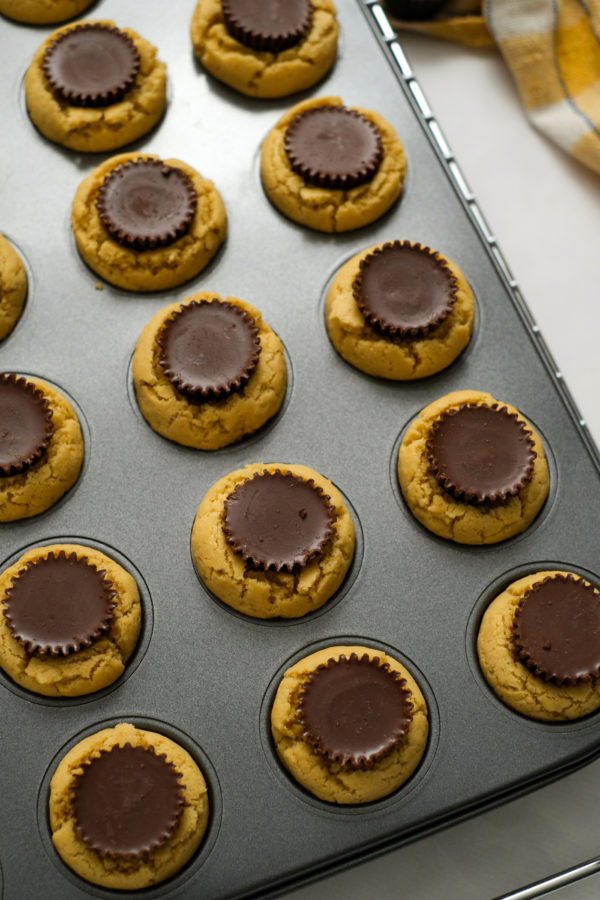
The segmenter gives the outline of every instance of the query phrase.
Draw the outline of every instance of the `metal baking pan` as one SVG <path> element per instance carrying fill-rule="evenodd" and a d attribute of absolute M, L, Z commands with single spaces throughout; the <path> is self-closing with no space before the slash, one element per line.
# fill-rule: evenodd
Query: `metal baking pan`
<path fill-rule="evenodd" d="M 57 506 L 37 518 L 0 527 L 0 564 L 3 569 L 31 545 L 72 540 L 104 548 L 135 575 L 142 591 L 144 623 L 140 645 L 124 676 L 109 689 L 77 700 L 46 700 L 0 678 L 2 799 L 0 806 L 0 862 L 4 898 L 57 897 L 116 896 L 76 877 L 52 850 L 46 814 L 48 782 L 60 757 L 83 735 L 127 719 L 171 736 L 192 751 L 208 778 L 212 810 L 208 833 L 196 858 L 174 879 L 140 893 L 147 897 L 265 897 L 408 841 L 553 780 L 595 758 L 600 744 L 600 714 L 563 726 L 529 721 L 508 710 L 490 693 L 479 671 L 473 643 L 485 604 L 508 582 L 538 568 L 567 567 L 599 583 L 596 529 L 600 490 L 598 454 L 539 336 L 491 234 L 377 4 L 338 0 L 341 35 L 338 61 L 326 80 L 306 95 L 340 95 L 345 103 L 378 110 L 393 124 L 405 146 L 409 168 L 401 200 L 382 220 L 359 231 L 330 236 L 300 228 L 280 215 L 263 195 L 258 168 L 259 143 L 284 110 L 301 97 L 272 101 L 247 100 L 206 76 L 194 60 L 188 33 L 194 0 L 166 6 L 157 0 L 102 0 L 87 12 L 134 28 L 158 46 L 169 71 L 169 102 L 164 120 L 133 149 L 182 158 L 215 182 L 227 206 L 230 227 L 225 245 L 208 269 L 181 290 L 137 296 L 104 284 L 80 261 L 69 228 L 71 198 L 82 178 L 105 157 L 65 151 L 42 138 L 27 119 L 22 78 L 35 49 L 50 30 L 0 22 L 0 77 L 6 97 L 1 141 L 0 228 L 26 258 L 30 287 L 25 310 L 13 334 L 0 345 L 0 369 L 38 375 L 54 383 L 73 400 L 83 425 L 87 457 L 79 482 Z M 228 471 L 254 461 L 302 462 L 331 478 L 348 499 L 359 537 L 356 558 L 340 594 L 314 614 L 292 622 L 257 622 L 233 613 L 210 596 L 195 574 L 188 545 L 195 510 L 208 487 Z M 416 775 L 393 796 L 363 807 L 334 808 L 303 792 L 281 768 L 271 746 L 268 721 L 271 700 L 284 668 L 313 649 L 350 640 L 388 649 L 411 668 L 428 701 L 431 726 L 429 745 Z M 268 428 L 232 447 L 212 454 L 189 450 L 159 438 L 136 409 L 129 364 L 139 332 L 158 309 L 199 289 L 238 296 L 256 304 L 285 343 L 291 378 L 283 410 Z M 552 488 L 542 512 L 528 532 L 494 547 L 463 547 L 437 538 L 419 526 L 404 506 L 395 479 L 395 459 L 401 434 L 414 415 L 435 397 L 466 387 L 485 390 L 519 408 L 541 433 L 548 455 Z M 387 383 L 362 374 L 340 360 L 328 341 L 323 319 L 324 296 L 334 271 L 356 251 L 394 237 L 418 240 L 444 252 L 464 270 L 476 294 L 477 324 L 470 346 L 448 370 L 418 383 Z"/>

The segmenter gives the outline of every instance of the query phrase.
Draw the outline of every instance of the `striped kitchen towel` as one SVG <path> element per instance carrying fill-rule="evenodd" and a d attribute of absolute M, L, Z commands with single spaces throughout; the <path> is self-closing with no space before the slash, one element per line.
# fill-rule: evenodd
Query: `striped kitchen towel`
<path fill-rule="evenodd" d="M 523 104 L 532 123 L 558 145 L 595 171 L 600 173 L 600 0 L 486 0 L 485 11 L 488 25 L 515 79 Z"/>
<path fill-rule="evenodd" d="M 514 77 L 525 109 L 533 125 L 563 149 L 593 170 L 600 173 L 600 0 L 484 0 L 479 11 Z M 409 27 L 433 34 L 432 25 L 445 30 L 442 36 L 453 39 L 452 30 L 460 29 L 460 18 L 466 20 L 469 16 L 445 16 L 448 5 L 444 4 L 441 11 L 430 21 L 408 23 Z M 407 27 L 402 21 L 394 20 L 398 28 Z"/>

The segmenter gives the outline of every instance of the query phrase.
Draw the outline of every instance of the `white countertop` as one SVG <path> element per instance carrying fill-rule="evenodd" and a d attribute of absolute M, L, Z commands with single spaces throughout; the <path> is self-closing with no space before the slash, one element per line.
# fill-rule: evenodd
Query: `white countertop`
<path fill-rule="evenodd" d="M 599 248 L 600 226 L 600 178 L 570 158 L 531 127 L 523 113 L 513 79 L 495 50 L 473 50 L 414 35 L 401 35 L 401 41 L 414 72 L 560 369 L 594 438 L 600 446 L 600 354 L 598 344 L 600 329 Z M 600 760 L 550 786 L 432 836 L 286 896 L 291 900 L 361 900 L 365 898 L 425 900 L 488 900 L 600 854 Z M 600 897 L 600 875 L 554 894 L 559 900 L 593 900 Z"/>

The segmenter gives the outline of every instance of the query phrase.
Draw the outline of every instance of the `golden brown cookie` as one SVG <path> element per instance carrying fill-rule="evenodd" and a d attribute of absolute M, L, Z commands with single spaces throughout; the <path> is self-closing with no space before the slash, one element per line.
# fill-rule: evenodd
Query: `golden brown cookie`
<path fill-rule="evenodd" d="M 162 160 L 164 165 L 178 169 L 190 178 L 197 197 L 196 209 L 191 219 L 187 232 L 168 245 L 141 250 L 119 243 L 113 239 L 100 219 L 96 203 L 99 191 L 106 177 L 120 166 L 140 160 L 159 160 L 155 155 L 127 153 L 112 157 L 101 164 L 81 182 L 74 197 L 71 222 L 78 249 L 83 259 L 93 270 L 107 281 L 127 290 L 144 292 L 162 290 L 175 287 L 196 276 L 208 263 L 216 253 L 226 235 L 227 219 L 224 204 L 214 185 L 185 163 L 175 159 Z"/>
<path fill-rule="evenodd" d="M 19 560 L 0 574 L 0 660 L 0 665 L 15 682 L 28 690 L 47 696 L 79 696 L 97 691 L 113 683 L 121 674 L 137 643 L 141 625 L 141 607 L 138 588 L 133 577 L 111 558 L 90 547 L 74 544 L 57 544 L 33 548 L 22 555 Z M 112 585 L 114 607 L 109 629 L 90 645 L 65 655 L 30 653 L 13 635 L 6 618 L 7 592 L 13 584 L 13 579 L 26 569 L 28 564 L 52 556 L 57 557 L 61 552 L 68 557 L 75 555 L 78 560 L 86 559 L 96 570 L 106 572 L 105 577 Z"/>
<path fill-rule="evenodd" d="M 516 655 L 513 648 L 513 624 L 517 608 L 522 599 L 531 588 L 545 579 L 572 575 L 576 580 L 580 577 L 572 573 L 555 570 L 537 572 L 515 581 L 493 600 L 483 616 L 477 640 L 477 650 L 481 669 L 487 681 L 502 701 L 520 713 L 531 718 L 548 721 L 567 721 L 587 715 L 600 707 L 600 678 L 596 677 L 579 683 L 569 684 L 558 684 L 539 676 Z M 600 592 L 584 580 L 589 589 L 600 599 Z"/>
<path fill-rule="evenodd" d="M 109 889 L 134 890 L 157 884 L 172 876 L 184 866 L 200 845 L 208 823 L 209 803 L 206 784 L 200 769 L 187 751 L 164 735 L 140 729 L 128 723 L 120 723 L 115 727 L 102 730 L 82 740 L 63 757 L 52 778 L 50 786 L 49 812 L 53 843 L 64 862 L 80 876 L 90 882 Z M 155 849 L 136 858 L 102 855 L 85 842 L 76 828 L 74 807 L 71 796 L 87 764 L 115 748 L 124 748 L 127 744 L 132 748 L 152 748 L 158 757 L 164 756 L 165 760 L 180 777 L 179 783 L 183 790 L 183 804 L 179 819 L 171 836 Z M 125 784 L 121 778 L 121 786 L 114 802 L 126 814 L 145 800 L 143 796 L 128 798 Z M 119 828 L 119 836 L 128 837 L 127 826 Z"/>
<path fill-rule="evenodd" d="M 0 340 L 7 336 L 15 325 L 21 313 L 25 301 L 27 290 L 27 278 L 23 261 L 18 253 L 5 237 L 0 234 Z"/>
<path fill-rule="evenodd" d="M 29 24 L 51 24 L 73 18 L 90 6 L 93 0 L 0 0 L 0 12 L 6 16 L 17 21 Z"/>
<path fill-rule="evenodd" d="M 78 478 L 83 460 L 84 451 L 83 440 L 77 415 L 68 400 L 53 386 L 38 378 L 28 377 L 24 380 L 40 391 L 52 413 L 52 431 L 47 445 L 40 457 L 22 470 L 12 474 L 0 475 L 0 522 L 14 521 L 36 515 L 46 510 L 59 500 Z"/>
<path fill-rule="evenodd" d="M 221 298 L 217 293 L 200 292 L 187 298 L 181 303 L 173 303 L 159 311 L 144 328 L 138 340 L 132 363 L 132 374 L 140 410 L 153 429 L 163 436 L 184 445 L 205 450 L 214 450 L 228 445 L 257 430 L 278 411 L 285 395 L 287 380 L 287 369 L 281 341 L 264 321 L 259 311 L 249 303 L 234 297 Z M 203 399 L 201 403 L 179 390 L 160 365 L 161 348 L 156 339 L 164 324 L 185 307 L 211 301 L 229 304 L 251 317 L 256 328 L 260 351 L 248 381 L 240 390 L 234 390 L 221 397 Z"/>
<path fill-rule="evenodd" d="M 466 544 L 489 544 L 504 540 L 525 530 L 533 521 L 542 507 L 549 490 L 549 472 L 541 440 L 531 425 L 520 412 L 510 405 L 496 401 L 489 393 L 471 390 L 449 393 L 425 407 L 408 428 L 400 446 L 398 461 L 398 476 L 403 495 L 411 511 L 424 526 L 442 537 Z M 435 477 L 428 459 L 427 443 L 430 439 L 433 424 L 447 411 L 458 409 L 463 404 L 480 406 L 497 404 L 523 424 L 531 436 L 534 457 L 530 480 L 514 495 L 502 502 L 486 502 L 475 504 L 457 499 L 444 489 Z"/>
<path fill-rule="evenodd" d="M 345 804 L 366 803 L 382 798 L 395 791 L 406 782 L 418 766 L 426 747 L 428 734 L 428 716 L 426 702 L 417 684 L 407 669 L 393 657 L 373 648 L 361 646 L 334 646 L 316 652 L 298 661 L 286 671 L 278 688 L 271 713 L 271 727 L 277 753 L 284 766 L 303 787 L 321 799 L 332 803 Z M 315 747 L 305 732 L 311 729 L 301 722 L 298 710 L 302 693 L 312 674 L 331 659 L 339 661 L 342 655 L 349 660 L 354 653 L 360 659 L 366 655 L 370 661 L 378 658 L 380 667 L 387 665 L 405 681 L 405 688 L 411 693 L 407 700 L 413 706 L 409 713 L 412 717 L 401 740 L 389 748 L 385 754 L 372 760 L 363 768 L 339 761 L 341 754 L 335 759 Z M 344 710 L 345 721 L 356 715 L 356 733 L 367 727 L 368 717 L 365 711 L 363 720 L 355 704 Z M 338 695 L 338 704 L 348 703 L 347 691 Z"/>
<path fill-rule="evenodd" d="M 372 177 L 368 181 L 346 189 L 337 189 L 310 184 L 293 169 L 284 146 L 288 127 L 298 114 L 324 107 L 344 107 L 340 97 L 331 96 L 307 100 L 295 105 L 282 116 L 263 141 L 261 152 L 261 176 L 264 189 L 271 202 L 285 215 L 294 221 L 319 231 L 330 232 L 341 232 L 359 228 L 376 220 L 388 210 L 400 195 L 405 174 L 406 162 L 403 147 L 391 125 L 378 112 L 357 108 L 353 110 L 378 129 L 381 142 L 381 158 Z"/>
<path fill-rule="evenodd" d="M 322 78 L 334 63 L 337 51 L 338 28 L 335 8 L 331 0 L 311 0 L 312 14 L 308 29 L 297 43 L 279 51 L 256 49 L 241 42 L 228 31 L 223 14 L 221 0 L 198 0 L 192 18 L 191 33 L 194 52 L 206 70 L 218 79 L 244 94 L 261 98 L 276 98 L 309 88 Z"/>
<path fill-rule="evenodd" d="M 55 93 L 43 70 L 44 54 L 58 36 L 93 23 L 79 22 L 57 30 L 46 39 L 36 51 L 25 77 L 25 98 L 31 119 L 42 134 L 50 140 L 77 151 L 90 152 L 110 151 L 130 143 L 150 131 L 163 115 L 166 99 L 166 65 L 157 59 L 157 49 L 150 43 L 130 28 L 119 29 L 131 39 L 139 55 L 139 69 L 131 87 L 118 99 L 108 105 L 97 107 L 75 105 Z M 111 20 L 93 20 L 96 24 L 118 28 Z"/>
<path fill-rule="evenodd" d="M 354 256 L 339 269 L 335 275 L 326 297 L 325 315 L 328 332 L 335 349 L 347 362 L 368 374 L 393 380 L 408 380 L 426 377 L 447 367 L 462 351 L 469 342 L 473 328 L 475 308 L 473 293 L 464 275 L 454 263 L 436 251 L 429 251 L 442 261 L 457 281 L 456 299 L 447 317 L 433 328 L 422 334 L 403 336 L 388 334 L 368 322 L 358 305 L 353 287 L 360 272 L 360 263 L 389 244 L 379 244 L 364 250 Z M 401 242 L 417 248 L 415 241 Z"/>
<path fill-rule="evenodd" d="M 198 573 L 206 585 L 219 599 L 244 614 L 258 618 L 299 617 L 321 607 L 340 587 L 353 558 L 355 542 L 354 523 L 340 493 L 329 480 L 306 466 L 277 463 L 255 463 L 229 473 L 210 488 L 198 508 L 193 527 L 191 541 L 192 554 Z M 313 553 L 310 559 L 287 570 L 274 564 L 266 570 L 248 562 L 248 556 L 234 550 L 224 531 L 226 503 L 236 488 L 259 474 L 279 472 L 289 474 L 306 483 L 312 480 L 317 488 L 326 495 L 331 511 L 331 526 L 328 540 L 321 543 L 321 551 Z M 305 510 L 300 508 L 295 515 L 306 518 Z"/>

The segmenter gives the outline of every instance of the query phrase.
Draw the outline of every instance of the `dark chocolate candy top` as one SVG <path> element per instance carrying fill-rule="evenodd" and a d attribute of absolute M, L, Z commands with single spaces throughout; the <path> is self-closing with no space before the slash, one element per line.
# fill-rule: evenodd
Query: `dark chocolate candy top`
<path fill-rule="evenodd" d="M 383 156 L 383 146 L 380 132 L 376 125 L 357 111 L 341 106 L 324 105 L 312 108 L 298 114 L 289 125 L 285 134 L 284 147 L 292 169 L 308 184 L 333 189 L 349 189 L 373 180 Z"/>
<path fill-rule="evenodd" d="M 256 367 L 261 348 L 257 328 L 252 317 L 238 306 L 214 299 L 209 301 L 194 301 L 181 307 L 167 319 L 157 336 L 157 342 L 160 347 L 159 363 L 167 377 L 177 390 L 197 400 L 218 400 L 242 389 L 248 382 Z"/>
<path fill-rule="evenodd" d="M 383 334 L 405 338 L 423 337 L 443 321 L 449 314 L 456 300 L 458 282 L 441 256 L 429 248 L 406 241 L 394 241 L 377 248 L 359 263 L 359 273 L 353 283 L 353 295 L 367 322 Z"/>
<path fill-rule="evenodd" d="M 137 250 L 144 250 L 167 246 L 188 232 L 197 204 L 197 193 L 188 175 L 178 168 L 164 164 L 161 160 L 140 158 L 119 165 L 108 173 L 99 189 L 96 204 L 100 220 L 114 240 L 121 245 Z"/>
<path fill-rule="evenodd" d="M 90 646 L 96 640 L 109 631 L 113 616 L 115 589 L 103 570 L 99 570 L 89 562 L 87 557 L 78 558 L 74 552 L 67 556 L 64 550 L 30 562 L 13 578 L 4 600 L 4 614 L 13 637 L 31 654 L 41 655 L 64 656 Z"/>
<path fill-rule="evenodd" d="M 386 0 L 385 4 L 388 11 L 391 15 L 404 20 L 426 20 L 442 9 L 448 0 Z"/>
<path fill-rule="evenodd" d="M 469 404 L 463 404 L 444 413 L 433 424 L 427 444 L 428 458 L 435 478 L 442 487 L 458 500 L 475 504 L 503 502 L 516 495 L 531 480 L 536 454 L 533 449 L 534 443 L 531 433 L 517 415 L 508 411 L 505 407 Z"/>
<path fill-rule="evenodd" d="M 537 675 L 558 685 L 579 683 L 600 677 L 600 594 L 581 578 L 563 574 L 547 577 L 530 588 L 522 598 L 515 612 L 513 624 L 513 646 L 516 657 Z"/>
<path fill-rule="evenodd" d="M 172 836 L 181 816 L 183 803 L 181 776 L 163 755 L 158 756 L 152 747 L 132 746 L 128 743 L 121 747 L 116 746 L 83 764 L 81 775 L 75 776 L 72 792 L 72 807 L 77 834 L 88 846 L 102 857 L 117 859 L 140 859 L 150 854 Z"/>
<path fill-rule="evenodd" d="M 403 742 L 412 718 L 411 692 L 406 688 L 406 681 L 386 663 L 381 665 L 378 657 L 371 658 L 366 654 L 359 658 L 355 652 L 348 658 L 343 654 L 336 660 L 332 658 L 309 675 L 300 695 L 297 712 L 303 731 L 303 737 L 321 754 L 331 760 L 355 769 L 369 767 Z"/>
<path fill-rule="evenodd" d="M 226 501 L 223 529 L 227 541 L 236 553 L 241 554 L 250 565 L 257 569 L 292 572 L 322 555 L 334 532 L 335 512 L 329 497 L 311 480 L 305 480 L 294 475 L 277 471 L 259 473 L 237 485 Z"/>
<path fill-rule="evenodd" d="M 43 392 L 25 379 L 12 374 L 0 373 L 0 478 L 24 472 L 43 457 L 47 450 L 53 432 L 52 419 L 52 411 Z"/>
<path fill-rule="evenodd" d="M 222 13 L 227 31 L 238 41 L 251 49 L 276 53 L 295 45 L 302 40 L 309 28 L 312 15 L 312 6 L 309 0 L 222 0 Z"/>
<path fill-rule="evenodd" d="M 134 84 L 140 67 L 140 55 L 134 43 L 126 33 L 109 25 L 98 23 L 85 23 L 63 32 L 51 42 L 44 55 L 42 67 L 45 76 L 58 100 L 74 106 L 104 108 L 121 100 Z"/>

